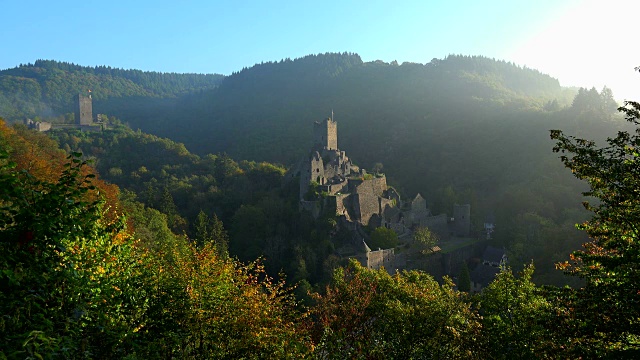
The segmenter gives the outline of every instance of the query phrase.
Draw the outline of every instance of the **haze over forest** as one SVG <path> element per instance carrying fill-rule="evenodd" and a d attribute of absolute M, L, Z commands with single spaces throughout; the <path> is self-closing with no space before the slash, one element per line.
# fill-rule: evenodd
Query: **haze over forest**
<path fill-rule="evenodd" d="M 512 33 L 485 43 L 477 52 L 465 45 L 435 58 L 405 42 L 422 34 L 426 43 L 442 49 L 439 38 L 423 33 L 418 15 L 376 3 L 361 11 L 375 18 L 388 11 L 388 23 L 414 35 L 398 39 L 397 54 L 374 52 L 371 41 L 345 21 L 339 32 L 335 26 L 354 5 L 345 5 L 314 45 L 343 36 L 364 52 L 299 50 L 299 39 L 287 34 L 291 57 L 263 57 L 281 51 L 269 49 L 233 63 L 256 59 L 250 64 L 215 71 L 158 72 L 160 55 L 136 69 L 117 60 L 64 61 L 87 54 L 33 59 L 0 65 L 0 154 L 0 312 L 1 357 L 184 358 L 634 358 L 640 350 L 638 274 L 638 228 L 637 103 L 620 101 L 636 92 L 638 83 L 611 73 L 612 87 L 593 74 L 566 87 L 570 72 L 556 74 L 532 55 L 536 46 L 556 48 L 547 31 L 573 25 L 577 13 L 586 18 L 615 14 L 611 7 L 580 0 L 562 6 L 544 2 L 507 21 L 491 12 L 512 10 L 490 3 L 475 17 L 459 13 L 479 30 L 451 28 L 442 38 L 492 33 L 487 24 L 493 18 Z M 176 8 L 175 28 L 190 27 L 201 17 Z M 91 42 L 80 32 L 75 41 L 86 41 L 90 50 L 106 30 L 96 28 Z M 198 48 L 215 48 L 195 35 L 183 40 Z M 182 56 L 167 54 L 165 64 L 190 63 Z M 151 31 L 141 26 L 130 36 L 142 41 Z M 233 9 L 202 4 L 201 13 Z M 299 32 L 311 40 L 315 30 L 299 24 Z M 427 26 L 449 26 L 435 15 Z M 378 31 L 381 48 L 394 42 Z M 189 64 L 212 58 L 208 49 Z M 65 25 L 58 29 L 64 42 L 71 38 Z M 363 215 L 373 198 L 373 221 Z M 436 14 L 446 14 L 447 6 L 429 8 Z M 159 34 L 175 40 L 182 30 Z M 202 21 L 203 34 L 218 28 Z M 268 15 L 263 25 L 282 26 Z M 329 140 L 335 120 L 337 144 Z M 173 7 L 158 7 L 158 17 Z M 132 53 L 140 50 L 123 38 Z M 297 5 L 281 12 L 301 12 Z M 88 12 L 84 4 L 73 13 Z M 468 228 L 459 230 L 465 216 Z M 43 43 L 42 54 L 52 53 Z"/>

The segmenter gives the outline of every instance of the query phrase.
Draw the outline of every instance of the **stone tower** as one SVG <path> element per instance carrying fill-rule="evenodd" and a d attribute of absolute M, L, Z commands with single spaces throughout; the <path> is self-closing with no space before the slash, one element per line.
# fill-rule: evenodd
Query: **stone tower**
<path fill-rule="evenodd" d="M 332 118 L 328 118 L 323 121 L 314 123 L 314 148 L 318 150 L 326 149 L 331 150 L 338 150 L 337 137 L 337 124 Z"/>
<path fill-rule="evenodd" d="M 78 125 L 92 125 L 93 121 L 92 114 L 92 104 L 91 93 L 87 96 L 79 93 L 76 99 L 75 118 Z"/>
<path fill-rule="evenodd" d="M 466 204 L 462 205 L 455 204 L 453 210 L 453 215 L 455 223 L 455 235 L 459 237 L 468 237 L 470 233 L 470 229 L 471 225 L 470 220 L 470 204 Z"/>

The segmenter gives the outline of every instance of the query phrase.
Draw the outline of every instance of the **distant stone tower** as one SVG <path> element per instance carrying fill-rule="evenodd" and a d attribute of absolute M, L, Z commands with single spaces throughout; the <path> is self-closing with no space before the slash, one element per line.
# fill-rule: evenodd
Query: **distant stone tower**
<path fill-rule="evenodd" d="M 76 99 L 75 116 L 76 121 L 78 125 L 93 125 L 92 110 L 92 100 L 90 92 L 87 96 L 79 93 Z"/>
<path fill-rule="evenodd" d="M 468 237 L 470 233 L 470 229 L 471 225 L 470 220 L 470 204 L 466 204 L 462 205 L 455 204 L 453 210 L 453 214 L 455 225 L 455 236 L 462 237 Z"/>
<path fill-rule="evenodd" d="M 332 118 L 328 118 L 323 121 L 314 123 L 314 149 L 321 150 L 325 148 L 329 150 L 338 150 L 337 138 L 337 124 Z"/>

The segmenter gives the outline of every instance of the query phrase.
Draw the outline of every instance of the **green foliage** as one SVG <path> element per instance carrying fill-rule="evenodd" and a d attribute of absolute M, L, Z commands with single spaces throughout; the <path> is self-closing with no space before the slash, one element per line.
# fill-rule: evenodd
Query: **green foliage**
<path fill-rule="evenodd" d="M 468 266 L 465 260 L 464 262 L 463 260 L 460 272 L 458 276 L 457 287 L 459 291 L 468 292 L 471 290 L 471 280 Z"/>
<path fill-rule="evenodd" d="M 424 253 L 430 253 L 434 247 L 438 244 L 439 240 L 438 236 L 427 227 L 419 227 L 414 230 L 413 235 L 413 240 L 417 243 L 424 247 L 425 247 Z"/>
<path fill-rule="evenodd" d="M 510 358 L 533 359 L 549 357 L 556 357 L 555 352 L 562 347 L 561 340 L 554 336 L 552 331 L 555 326 L 560 326 L 560 321 L 553 325 L 555 310 L 551 303 L 545 298 L 544 293 L 531 281 L 534 270 L 533 265 L 529 265 L 516 277 L 509 268 L 502 269 L 495 279 L 480 295 L 480 309 L 483 316 L 483 334 L 487 340 L 489 352 L 493 358 Z"/>
<path fill-rule="evenodd" d="M 577 112 L 583 114 L 591 114 L 596 113 L 602 116 L 607 117 L 614 113 L 618 107 L 618 103 L 614 100 L 612 92 L 609 88 L 604 87 L 600 94 L 594 87 L 589 90 L 584 88 L 580 88 L 572 103 L 572 109 Z"/>
<path fill-rule="evenodd" d="M 368 246 L 373 250 L 382 249 L 388 249 L 396 247 L 398 244 L 398 235 L 391 229 L 383 227 L 379 227 L 372 230 Z"/>
<path fill-rule="evenodd" d="M 323 295 L 315 294 L 317 304 L 312 310 L 312 316 L 317 319 L 314 325 L 312 336 L 317 345 L 315 351 L 318 357 L 334 359 L 342 358 L 375 359 L 400 358 L 422 358 L 426 359 L 449 358 L 483 358 L 479 335 L 480 329 L 479 317 L 470 310 L 458 293 L 452 289 L 453 284 L 448 280 L 441 286 L 429 275 L 416 271 L 409 271 L 391 276 L 385 271 L 371 271 L 360 266 L 356 261 L 352 261 L 347 268 L 335 270 L 333 281 Z"/>
<path fill-rule="evenodd" d="M 14 172 L 15 163 L 7 162 L 7 153 L 2 149 L 0 176 L 3 190 L 0 194 L 0 231 L 4 241 L 0 245 L 1 291 L 0 300 L 2 317 L 0 337 L 5 345 L 3 354 L 9 358 L 38 357 L 74 357 L 84 352 L 88 355 L 102 347 L 108 349 L 124 340 L 123 336 L 131 324 L 121 318 L 124 314 L 142 304 L 129 302 L 125 307 L 122 303 L 102 303 L 102 296 L 113 297 L 122 301 L 120 288 L 125 286 L 119 282 L 120 270 L 129 271 L 132 266 L 125 255 L 132 249 L 126 245 L 113 243 L 114 234 L 119 234 L 123 225 L 120 221 L 110 223 L 103 218 L 100 202 L 86 200 L 86 193 L 93 189 L 91 182 L 92 175 L 81 175 L 81 169 L 86 164 L 79 159 L 79 153 L 68 157 L 69 163 L 56 182 L 37 180 L 28 173 Z M 91 348 L 82 349 L 82 341 L 91 343 Z"/>
<path fill-rule="evenodd" d="M 496 244 L 518 250 L 523 262 L 535 258 L 538 269 L 535 277 L 557 283 L 567 281 L 558 273 L 554 276 L 553 263 L 578 247 L 581 241 L 569 226 L 585 217 L 576 204 L 581 188 L 555 164 L 548 151 L 547 128 L 558 127 L 588 135 L 619 127 L 615 117 L 602 109 L 612 107 L 610 90 L 588 91 L 574 99 L 575 91 L 560 87 L 557 80 L 534 70 L 483 57 L 454 55 L 425 64 L 386 64 L 382 62 L 365 63 L 357 54 L 318 54 L 294 60 L 262 63 L 232 74 L 216 87 L 193 92 L 187 83 L 198 89 L 206 87 L 207 77 L 155 74 L 104 68 L 84 68 L 73 65 L 46 61 L 1 72 L 7 76 L 6 92 L 0 91 L 0 108 L 38 114 L 43 106 L 20 100 L 40 97 L 52 112 L 40 116 L 62 117 L 69 112 L 73 94 L 93 88 L 95 112 L 116 115 L 135 128 L 185 142 L 187 148 L 200 154 L 225 152 L 234 158 L 293 164 L 304 154 L 311 142 L 311 122 L 334 107 L 340 123 L 340 147 L 368 169 L 382 161 L 390 181 L 404 194 L 423 193 L 433 214 L 450 212 L 452 203 L 471 203 L 474 221 L 482 222 L 487 214 L 496 214 Z M 217 172 L 212 172 L 204 158 L 196 162 L 176 155 L 180 149 L 172 149 L 148 135 L 141 134 L 133 140 L 120 137 L 122 151 L 101 156 L 100 173 L 107 177 L 112 167 L 116 176 L 122 170 L 118 184 L 137 181 L 143 189 L 153 178 L 159 182 L 151 185 L 160 190 L 168 184 L 185 222 L 173 230 L 192 232 L 189 226 L 202 208 L 208 214 L 216 213 L 227 224 L 242 201 L 252 201 L 251 196 L 220 194 L 221 187 L 240 189 L 246 179 L 236 176 L 227 177 L 230 183 L 221 183 L 225 172 L 223 160 Z M 88 142 L 76 133 L 85 155 L 108 147 Z M 544 225 L 529 225 L 526 214 L 536 214 L 545 219 Z M 136 147 L 135 141 L 146 141 L 144 151 L 128 151 L 127 146 Z M 73 138 L 63 144 L 67 150 L 77 150 Z M 541 234 L 549 232 L 554 241 L 545 242 Z M 138 171 L 142 164 L 150 171 L 144 175 Z M 451 186 L 453 198 L 443 191 Z M 221 203 L 219 197 L 225 197 L 225 205 L 210 206 Z M 130 158 L 135 167 L 124 166 Z M 45 85 L 40 77 L 52 79 Z M 184 199 L 193 206 L 178 203 Z M 157 206 L 141 198 L 148 206 Z"/>
<path fill-rule="evenodd" d="M 210 243 L 214 245 L 219 257 L 224 258 L 228 257 L 228 237 L 222 223 L 215 213 L 211 219 L 201 210 L 196 219 L 195 226 L 195 241 L 200 247 Z"/>
<path fill-rule="evenodd" d="M 167 215 L 155 209 L 147 207 L 142 203 L 135 200 L 135 194 L 124 189 L 121 194 L 120 200 L 128 219 L 133 224 L 133 236 L 141 245 L 159 252 L 167 252 L 170 247 L 181 241 L 181 238 L 173 233 L 169 227 Z"/>
<path fill-rule="evenodd" d="M 215 244 L 210 242 L 198 248 L 177 237 L 162 237 L 168 230 L 162 214 L 144 207 L 125 193 L 124 207 L 133 211 L 136 225 L 152 233 L 146 240 L 134 241 L 124 230 L 124 219 L 106 220 L 99 201 L 87 201 L 86 196 L 93 188 L 90 176 L 81 175 L 84 164 L 78 152 L 69 157 L 69 163 L 56 182 L 37 180 L 27 172 L 18 172 L 3 145 L 0 149 L 0 221 L 0 311 L 3 315 L 0 321 L 1 358 L 123 358 L 127 357 L 172 358 L 302 358 L 309 351 L 308 340 L 296 321 L 300 316 L 291 294 L 281 282 L 273 283 L 259 263 L 245 265 L 221 256 Z M 209 234 L 222 230 L 215 221 Z"/>
<path fill-rule="evenodd" d="M 321 194 L 320 189 L 320 184 L 315 181 L 311 181 L 309 185 L 309 187 L 307 191 L 304 195 L 304 200 L 309 201 L 314 201 L 319 199 Z"/>
<path fill-rule="evenodd" d="M 187 93 L 214 88 L 219 85 L 224 76 L 216 74 L 184 74 L 149 72 L 111 68 L 106 66 L 86 67 L 68 63 L 49 60 L 38 60 L 33 64 L 21 65 L 12 69 L 0 71 L 0 115 L 9 119 L 15 119 L 26 117 L 44 116 L 48 117 L 73 112 L 74 96 L 92 89 L 92 95 L 95 102 L 94 110 L 110 113 L 123 107 L 116 100 L 123 98 L 148 98 L 147 103 L 153 103 L 153 100 L 173 98 Z"/>
<path fill-rule="evenodd" d="M 640 185 L 640 155 L 638 151 L 640 144 L 640 102 L 627 102 L 620 109 L 635 127 L 635 132 L 620 131 L 615 138 L 608 138 L 606 147 L 598 147 L 594 141 L 568 136 L 558 130 L 551 131 L 551 138 L 557 141 L 553 151 L 561 153 L 560 159 L 578 179 L 585 180 L 591 188 L 583 194 L 598 199 L 594 202 L 584 201 L 584 207 L 593 213 L 593 217 L 578 227 L 588 233 L 592 240 L 584 245 L 584 249 L 573 253 L 570 261 L 559 264 L 562 269 L 585 280 L 587 285 L 578 291 L 571 305 L 579 321 L 576 325 L 577 335 L 583 337 L 587 354 L 599 354 L 603 351 L 624 351 L 618 356 L 626 356 L 624 350 L 629 354 L 637 354 L 640 350 L 640 292 L 640 272 L 637 267 L 640 260 L 640 232 L 637 220 L 640 216 L 640 196 L 638 192 Z"/>

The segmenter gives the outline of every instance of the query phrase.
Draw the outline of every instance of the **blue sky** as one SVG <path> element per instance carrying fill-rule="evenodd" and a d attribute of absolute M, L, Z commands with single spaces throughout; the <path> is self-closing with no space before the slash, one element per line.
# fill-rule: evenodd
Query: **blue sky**
<path fill-rule="evenodd" d="M 263 61 L 271 61 L 325 52 L 356 52 L 366 61 L 376 60 L 425 63 L 451 54 L 482 55 L 536 68 L 557 78 L 566 86 L 610 86 L 618 98 L 640 99 L 640 74 L 635 74 L 633 68 L 640 65 L 640 50 L 629 46 L 637 32 L 634 26 L 640 7 L 635 0 L 593 0 L 429 1 L 303 1 L 135 1 L 29 1 L 0 0 L 0 7 L 4 14 L 0 30 L 0 69 L 10 68 L 22 63 L 31 63 L 38 59 L 51 59 L 91 66 L 97 65 L 165 72 L 230 73 Z"/>

